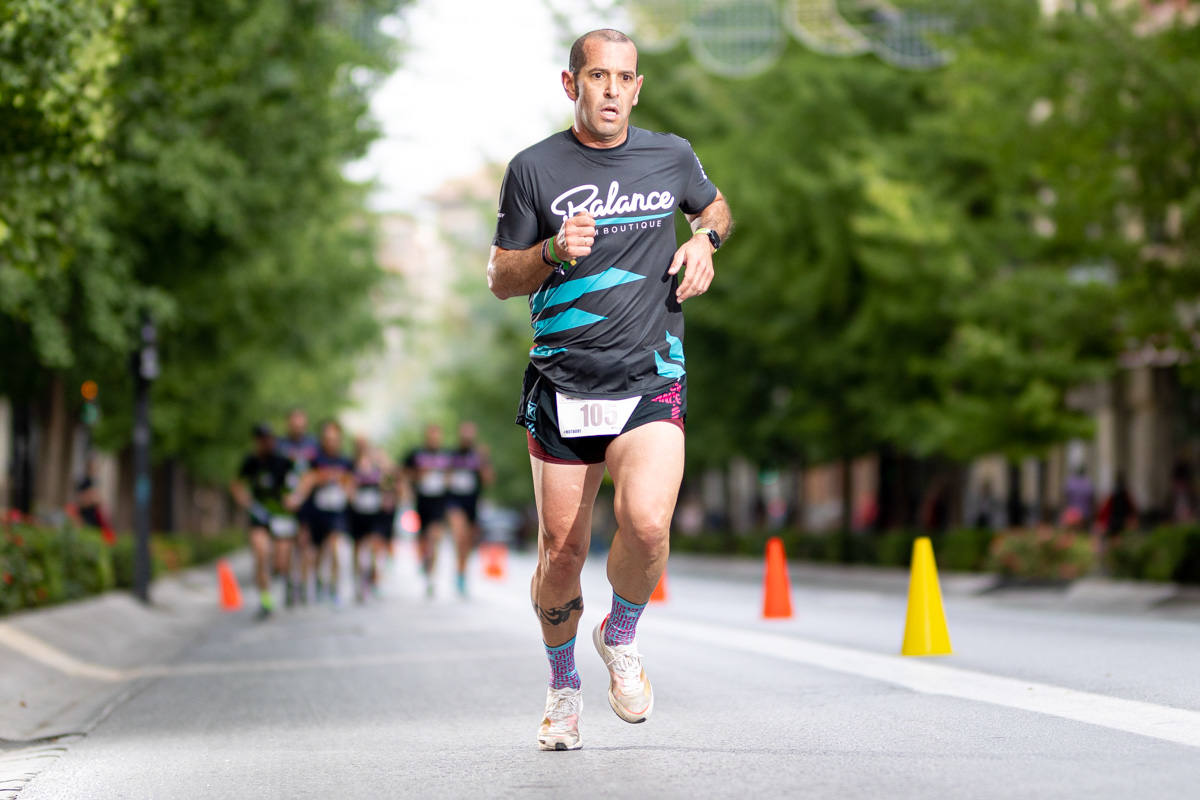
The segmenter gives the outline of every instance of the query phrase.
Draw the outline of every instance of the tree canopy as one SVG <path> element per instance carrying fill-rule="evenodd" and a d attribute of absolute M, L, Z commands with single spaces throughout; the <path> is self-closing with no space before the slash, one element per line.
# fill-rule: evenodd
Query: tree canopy
<path fill-rule="evenodd" d="M 384 276 L 375 263 L 370 218 L 364 211 L 364 189 L 345 180 L 344 164 L 363 155 L 376 132 L 367 112 L 369 90 L 396 64 L 397 43 L 378 32 L 377 21 L 406 0 L 130 0 L 101 10 L 64 0 L 11 0 L 0 24 L 0 112 L 6 136 L 0 152 L 0 341 L 6 361 L 0 392 L 32 398 L 54 373 L 99 380 L 105 418 L 100 437 L 114 446 L 128 439 L 128 359 L 141 312 L 150 311 L 158 324 L 162 376 L 154 387 L 156 453 L 180 459 L 204 478 L 227 472 L 254 419 L 281 415 L 291 405 L 306 405 L 314 415 L 329 414 L 345 402 L 358 360 L 380 337 L 370 296 Z"/>

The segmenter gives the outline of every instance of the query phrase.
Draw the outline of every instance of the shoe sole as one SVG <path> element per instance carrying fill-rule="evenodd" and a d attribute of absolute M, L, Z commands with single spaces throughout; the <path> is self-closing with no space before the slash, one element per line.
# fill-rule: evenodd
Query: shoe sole
<path fill-rule="evenodd" d="M 607 695 L 610 706 L 616 715 L 624 721 L 631 724 L 639 724 L 645 722 L 653 711 L 654 701 L 653 689 L 651 685 L 650 701 L 645 710 L 639 714 L 634 714 L 624 709 L 617 701 L 612 689 L 612 678 L 610 673 L 610 685 Z M 593 629 L 593 642 L 599 655 L 605 661 L 605 657 L 602 628 L 603 621 Z"/>
<path fill-rule="evenodd" d="M 583 745 L 581 738 L 577 739 L 575 743 L 571 745 L 563 741 L 545 740 L 538 738 L 539 749 L 543 751 L 558 752 L 563 752 L 581 749 Z"/>

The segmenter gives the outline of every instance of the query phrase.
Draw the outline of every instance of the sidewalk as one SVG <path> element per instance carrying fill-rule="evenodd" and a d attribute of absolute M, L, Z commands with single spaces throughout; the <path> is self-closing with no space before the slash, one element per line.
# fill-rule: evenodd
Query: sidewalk
<path fill-rule="evenodd" d="M 1015 584 L 993 574 L 941 571 L 939 577 L 942 594 L 948 597 L 979 597 L 1007 605 L 1113 614 L 1156 613 L 1179 617 L 1200 619 L 1200 587 L 1124 580 L 1101 577 L 1090 577 L 1058 585 Z M 807 586 L 903 595 L 908 591 L 908 569 L 859 565 L 823 564 L 792 561 L 787 565 L 793 590 Z M 763 561 L 756 557 L 671 553 L 669 567 L 672 573 L 750 582 L 763 581 Z"/>
<path fill-rule="evenodd" d="M 169 660 L 197 636 L 204 626 L 220 615 L 214 565 L 205 565 L 157 580 L 151 589 L 152 605 L 144 606 L 126 591 L 115 591 L 82 601 L 0 617 L 0 723 L 0 745 L 14 745 L 85 733 L 114 705 L 143 684 L 142 668 Z M 248 574 L 249 556 L 244 552 L 230 559 L 239 575 Z"/>

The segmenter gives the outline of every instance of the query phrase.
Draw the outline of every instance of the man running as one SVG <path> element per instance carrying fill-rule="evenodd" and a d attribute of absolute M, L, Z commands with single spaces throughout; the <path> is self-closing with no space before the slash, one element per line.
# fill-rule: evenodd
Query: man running
<path fill-rule="evenodd" d="M 712 255 L 733 228 L 728 205 L 706 175 L 687 140 L 630 126 L 629 117 L 643 83 L 634 43 L 622 33 L 608 29 L 589 32 L 574 42 L 561 85 L 574 106 L 574 125 L 518 154 L 509 165 L 501 188 L 499 219 L 488 266 L 489 287 L 499 299 L 528 294 L 535 336 L 517 421 L 526 427 L 539 522 L 539 559 L 530 590 L 552 672 L 545 713 L 537 738 L 542 750 L 563 750 L 581 747 L 578 723 L 582 702 L 574 658 L 575 638 L 583 605 L 579 576 L 588 550 L 593 503 L 606 466 L 614 480 L 616 528 L 606 570 L 613 589 L 610 613 L 593 630 L 593 642 L 610 670 L 609 704 L 622 720 L 642 723 L 653 710 L 653 692 L 642 666 L 635 636 L 638 619 L 666 565 L 671 520 L 683 472 L 686 402 L 682 302 L 705 292 L 713 279 Z M 672 217 L 680 208 L 692 225 L 693 236 L 677 248 Z"/>
<path fill-rule="evenodd" d="M 479 495 L 483 486 L 492 483 L 491 465 L 484 450 L 476 443 L 477 429 L 475 423 L 467 421 L 459 424 L 457 448 L 450 452 L 449 470 L 446 499 L 446 517 L 455 544 L 457 559 L 457 588 L 460 596 L 466 596 L 466 571 L 468 559 L 476 541 L 477 513 Z"/>
<path fill-rule="evenodd" d="M 426 595 L 432 598 L 434 594 L 436 561 L 445 519 L 445 502 L 450 455 L 442 446 L 442 432 L 440 426 L 432 424 L 426 426 L 422 446 L 411 451 L 403 461 L 404 468 L 404 478 L 412 488 L 412 492 L 415 497 L 415 508 L 420 521 L 418 541 L 423 573 L 426 578 Z"/>
<path fill-rule="evenodd" d="M 293 469 L 287 480 L 287 491 L 294 491 L 303 475 L 308 472 L 319 451 L 319 445 L 316 438 L 308 432 L 308 416 L 302 408 L 296 407 L 288 413 L 286 435 L 276 441 L 277 452 L 293 462 Z M 312 509 L 311 505 L 306 503 L 297 509 L 295 516 L 298 524 L 296 556 L 299 566 L 296 570 L 288 563 L 289 589 L 286 600 L 289 606 L 298 601 L 306 604 L 308 599 L 309 565 L 314 559 L 309 524 Z"/>
<path fill-rule="evenodd" d="M 254 450 L 243 460 L 238 476 L 231 482 L 230 491 L 238 505 L 249 512 L 250 526 L 249 535 L 255 563 L 255 577 L 260 599 L 259 618 L 265 618 L 272 613 L 274 603 L 269 584 L 269 557 L 273 544 L 276 572 L 289 582 L 290 541 L 296 532 L 296 521 L 284 513 L 284 497 L 287 479 L 293 468 L 293 463 L 276 451 L 274 436 L 269 426 L 259 423 L 253 428 Z"/>
<path fill-rule="evenodd" d="M 335 607 L 340 601 L 338 586 L 339 573 L 338 550 L 338 539 L 349 531 L 347 507 L 355 492 L 352 462 L 342 455 L 342 428 L 336 421 L 328 420 L 320 426 L 320 450 L 296 488 L 288 499 L 288 507 L 294 509 L 309 506 L 308 521 L 312 544 L 310 567 L 314 575 L 318 602 L 325 595 Z M 328 580 L 323 582 L 321 568 L 328 561 Z"/>
<path fill-rule="evenodd" d="M 387 466 L 365 436 L 359 435 L 354 440 L 353 475 L 355 490 L 350 506 L 349 531 L 353 543 L 352 560 L 356 602 L 361 603 L 366 601 L 368 593 L 376 589 L 378 584 L 378 555 L 382 549 L 386 527 L 390 527 L 391 517 L 384 512 L 385 479 Z"/>

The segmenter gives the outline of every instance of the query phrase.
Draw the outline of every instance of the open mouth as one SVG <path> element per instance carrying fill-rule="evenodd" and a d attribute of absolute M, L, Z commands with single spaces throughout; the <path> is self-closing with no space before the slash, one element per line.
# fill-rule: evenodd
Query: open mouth
<path fill-rule="evenodd" d="M 620 116 L 620 108 L 614 105 L 606 105 L 601 107 L 600 112 L 601 118 L 610 121 L 616 121 Z"/>

